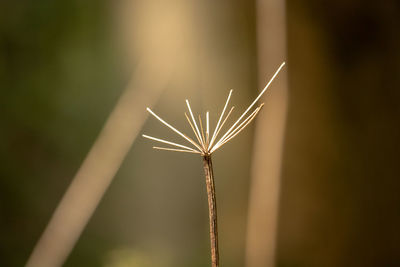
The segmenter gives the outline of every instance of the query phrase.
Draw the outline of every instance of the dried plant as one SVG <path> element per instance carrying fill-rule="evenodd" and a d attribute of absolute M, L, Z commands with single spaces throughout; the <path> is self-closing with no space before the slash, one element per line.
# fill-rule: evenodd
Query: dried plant
<path fill-rule="evenodd" d="M 211 249 L 211 255 L 212 267 L 219 267 L 218 239 L 216 198 L 213 168 L 212 165 L 211 154 L 238 135 L 244 129 L 250 124 L 254 119 L 262 108 L 264 103 L 255 108 L 249 115 L 247 115 L 252 108 L 266 91 L 285 64 L 284 61 L 261 92 L 251 104 L 224 134 L 217 140 L 219 134 L 233 110 L 235 106 L 232 106 L 226 116 L 224 117 L 232 94 L 232 90 L 230 90 L 228 97 L 212 135 L 210 135 L 210 126 L 209 111 L 206 112 L 206 122 L 204 130 L 202 119 L 200 115 L 198 117 L 198 124 L 194 116 L 188 100 L 186 102 L 190 117 L 185 112 L 185 116 L 196 138 L 197 142 L 168 123 L 157 115 L 150 108 L 146 108 L 148 112 L 165 125 L 182 137 L 192 145 L 191 147 L 162 139 L 142 134 L 143 137 L 172 146 L 173 147 L 164 147 L 154 146 L 153 149 L 181 152 L 200 154 L 203 159 L 203 163 L 205 174 L 208 199 Z"/>

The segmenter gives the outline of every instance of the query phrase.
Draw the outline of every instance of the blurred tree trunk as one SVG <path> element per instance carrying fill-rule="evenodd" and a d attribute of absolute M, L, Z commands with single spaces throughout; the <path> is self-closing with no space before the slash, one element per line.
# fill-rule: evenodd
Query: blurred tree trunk
<path fill-rule="evenodd" d="M 247 234 L 246 267 L 266 267 L 274 265 L 275 243 L 277 226 L 278 206 L 278 201 L 280 186 L 281 165 L 287 106 L 287 71 L 284 69 L 273 83 L 263 99 L 266 103 L 265 108 L 257 120 L 252 160 L 250 189 Z M 257 16 L 257 40 L 259 88 L 263 88 L 266 82 L 286 56 L 286 35 L 285 12 L 285 2 L 278 0 L 257 0 L 256 4 Z"/>

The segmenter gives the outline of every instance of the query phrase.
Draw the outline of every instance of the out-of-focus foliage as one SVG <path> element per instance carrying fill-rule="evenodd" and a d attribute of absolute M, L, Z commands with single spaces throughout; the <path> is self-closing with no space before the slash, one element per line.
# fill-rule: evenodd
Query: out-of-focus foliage
<path fill-rule="evenodd" d="M 109 16 L 104 1 L 0 1 L 0 8 L 0 139 L 5 140 L 0 143 L 0 212 L 0 266 L 22 266 L 71 179 L 85 155 L 120 93 L 122 89 L 109 36 Z M 83 257 L 94 258 L 87 251 Z"/>

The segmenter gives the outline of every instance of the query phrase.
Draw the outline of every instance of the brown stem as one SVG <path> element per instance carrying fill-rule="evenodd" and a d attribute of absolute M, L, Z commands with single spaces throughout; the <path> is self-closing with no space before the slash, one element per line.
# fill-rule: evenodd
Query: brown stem
<path fill-rule="evenodd" d="M 219 265 L 218 239 L 217 220 L 217 211 L 216 200 L 215 187 L 213 170 L 211 156 L 209 155 L 203 155 L 203 162 L 206 179 L 206 183 L 208 199 L 209 213 L 210 233 L 211 251 L 211 255 L 212 267 L 218 267 Z"/>

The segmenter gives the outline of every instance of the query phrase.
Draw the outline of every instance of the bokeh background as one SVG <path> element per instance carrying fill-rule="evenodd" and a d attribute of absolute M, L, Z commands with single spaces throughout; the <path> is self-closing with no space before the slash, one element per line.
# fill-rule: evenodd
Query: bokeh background
<path fill-rule="evenodd" d="M 279 133 L 283 141 L 276 156 L 256 144 L 262 140 L 263 118 L 274 117 L 274 109 L 266 110 L 266 115 L 214 155 L 219 218 L 221 261 L 224 266 L 277 266 L 284 267 L 333 266 L 400 266 L 400 169 L 400 3 L 394 0 L 382 1 L 241 1 L 77 1 L 0 1 L 0 158 L 0 266 L 24 266 L 59 203 L 124 92 L 133 92 L 132 102 L 125 104 L 135 112 L 149 105 L 164 118 L 180 129 L 188 130 L 183 114 L 185 98 L 189 98 L 198 113 L 210 109 L 212 118 L 216 118 L 230 89 L 234 89 L 233 102 L 238 110 L 244 109 L 282 61 L 287 60 L 287 68 L 265 96 L 266 106 L 277 106 L 284 123 L 265 129 L 269 133 Z M 196 155 L 157 151 L 152 151 L 152 142 L 138 137 L 131 146 L 126 144 L 127 155 L 63 266 L 209 266 L 208 218 L 206 196 L 201 159 Z M 279 192 L 275 209 L 260 209 L 277 221 L 270 236 L 264 235 L 264 227 L 249 230 L 254 163 L 263 164 L 264 149 L 266 163 L 269 157 L 279 157 L 278 184 L 260 189 L 266 199 L 273 193 Z M 247 236 L 251 231 L 259 233 L 260 240 L 272 237 L 275 245 L 265 255 L 275 254 L 270 263 L 252 263 L 245 248 L 251 245 Z M 174 134 L 152 118 L 145 121 L 144 113 L 132 118 L 132 125 L 138 124 L 138 132 L 178 140 Z M 274 94 L 279 95 L 279 87 L 284 93 L 281 102 L 273 101 Z M 273 13 L 275 19 L 264 29 L 263 18 L 270 18 Z M 273 179 L 265 174 L 265 180 Z"/>

